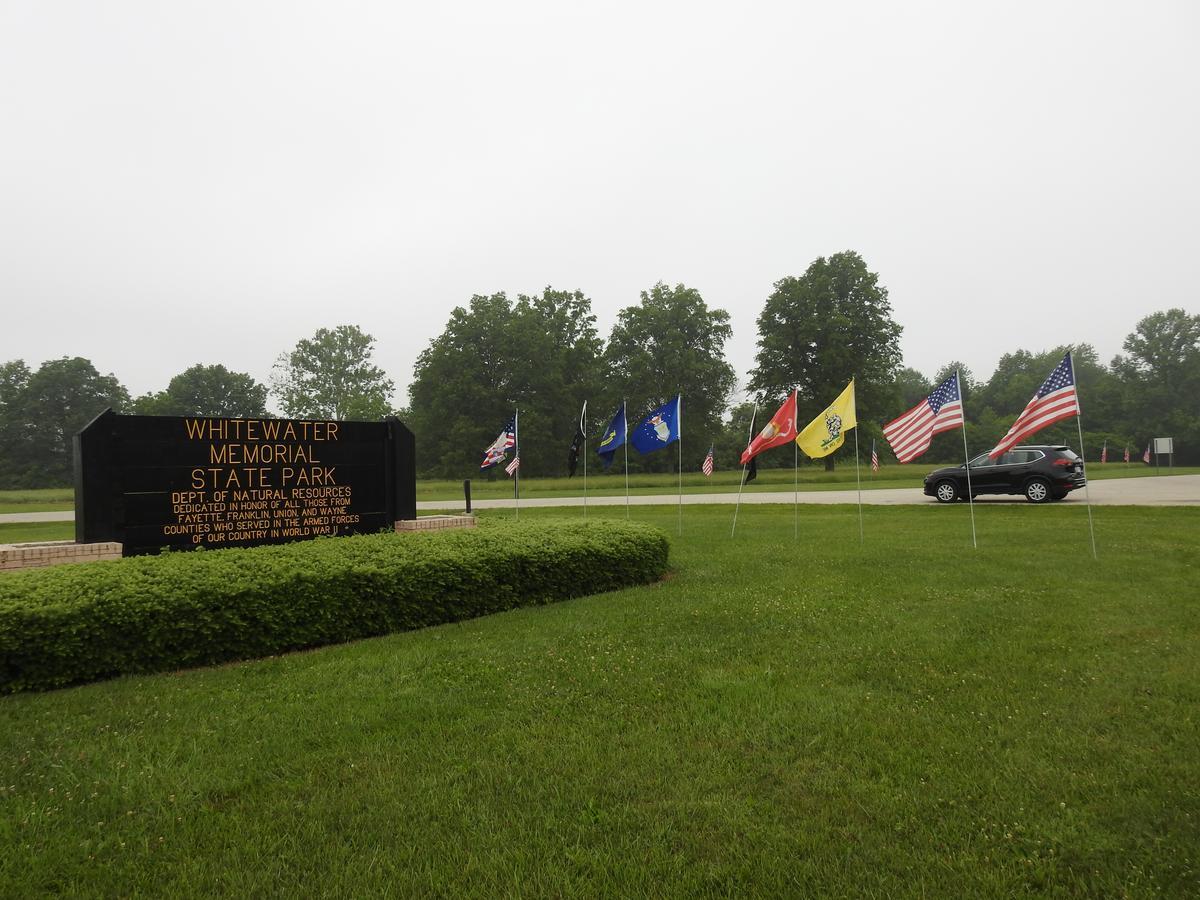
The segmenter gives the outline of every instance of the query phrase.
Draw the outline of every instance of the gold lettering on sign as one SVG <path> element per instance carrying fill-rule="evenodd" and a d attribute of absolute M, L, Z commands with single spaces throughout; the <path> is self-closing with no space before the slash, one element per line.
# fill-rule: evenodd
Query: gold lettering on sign
<path fill-rule="evenodd" d="M 190 468 L 190 489 L 170 493 L 172 521 L 163 526 L 163 535 L 185 539 L 198 546 L 215 546 L 352 532 L 362 517 L 350 512 L 352 487 L 337 482 L 337 466 L 323 464 L 321 445 L 339 440 L 339 422 L 266 419 L 220 419 L 184 418 L 184 434 L 190 443 L 204 444 L 204 463 Z"/>

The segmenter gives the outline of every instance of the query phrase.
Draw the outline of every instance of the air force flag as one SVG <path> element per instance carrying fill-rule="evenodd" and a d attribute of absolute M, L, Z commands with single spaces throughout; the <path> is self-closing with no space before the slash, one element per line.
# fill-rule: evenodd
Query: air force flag
<path fill-rule="evenodd" d="M 640 453 L 645 454 L 662 448 L 675 441 L 679 440 L 681 420 L 680 411 L 681 399 L 678 394 L 674 399 L 648 414 L 646 418 L 631 432 L 630 441 Z"/>

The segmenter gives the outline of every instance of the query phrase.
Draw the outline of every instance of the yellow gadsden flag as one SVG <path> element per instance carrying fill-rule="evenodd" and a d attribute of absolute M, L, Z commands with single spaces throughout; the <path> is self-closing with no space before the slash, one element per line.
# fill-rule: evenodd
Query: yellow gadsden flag
<path fill-rule="evenodd" d="M 856 411 L 854 382 L 852 379 L 845 390 L 820 414 L 801 431 L 795 441 L 810 458 L 819 458 L 827 456 L 842 446 L 846 432 L 856 426 Z"/>

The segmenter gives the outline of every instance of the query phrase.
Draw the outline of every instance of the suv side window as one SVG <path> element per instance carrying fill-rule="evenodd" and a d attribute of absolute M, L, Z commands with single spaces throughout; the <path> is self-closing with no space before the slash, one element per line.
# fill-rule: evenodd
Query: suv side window
<path fill-rule="evenodd" d="M 1045 454 L 1041 451 L 1037 450 L 1020 450 L 1013 453 L 1018 458 L 1014 461 L 1022 464 L 1031 463 L 1043 458 Z"/>

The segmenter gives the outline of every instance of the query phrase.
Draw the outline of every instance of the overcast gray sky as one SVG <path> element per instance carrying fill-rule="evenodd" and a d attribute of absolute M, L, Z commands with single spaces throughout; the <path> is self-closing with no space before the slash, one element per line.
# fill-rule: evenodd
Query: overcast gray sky
<path fill-rule="evenodd" d="M 320 327 L 353 322 L 377 338 L 377 359 L 404 392 L 418 354 L 472 294 L 578 288 L 591 297 L 605 337 L 618 311 L 656 281 L 687 284 L 734 317 L 729 357 L 742 379 L 754 361 L 757 316 L 775 281 L 834 251 L 857 249 L 890 291 L 906 363 L 928 374 L 957 357 L 985 378 L 1005 352 L 1090 341 L 1107 362 L 1142 316 L 1174 305 L 1196 313 L 1200 230 L 1200 5 L 1193 2 L 957 3 L 355 3 L 0 0 L 0 360 L 85 356 L 137 394 L 159 389 L 190 364 L 219 362 L 267 381 L 274 358 Z"/>

